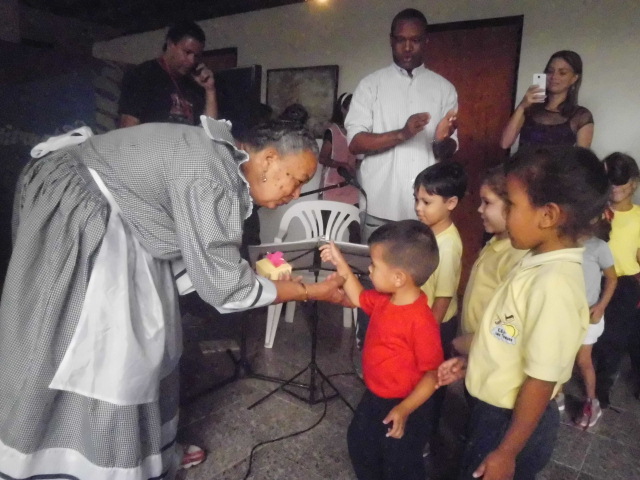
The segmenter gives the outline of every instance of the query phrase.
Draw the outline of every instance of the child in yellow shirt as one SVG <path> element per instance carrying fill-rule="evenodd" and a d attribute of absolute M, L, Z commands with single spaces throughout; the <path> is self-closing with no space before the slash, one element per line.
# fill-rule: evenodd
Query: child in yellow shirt
<path fill-rule="evenodd" d="M 506 227 L 506 180 L 503 167 L 499 166 L 489 170 L 485 176 L 480 188 L 481 203 L 478 209 L 482 219 L 485 231 L 493 236 L 481 251 L 472 268 L 464 294 L 461 319 L 462 333 L 467 334 L 475 332 L 487 306 L 497 287 L 518 262 L 523 258 L 527 251 L 514 248 L 511 244 Z"/>
<path fill-rule="evenodd" d="M 458 231 L 451 218 L 451 214 L 465 194 L 467 186 L 467 177 L 462 166 L 455 162 L 439 162 L 420 172 L 414 182 L 415 209 L 418 220 L 430 227 L 435 235 L 439 251 L 439 264 L 435 271 L 421 288 L 427 294 L 427 300 L 440 327 L 442 345 L 446 358 L 450 357 L 451 343 L 457 332 L 457 318 L 458 302 L 457 293 L 461 272 L 462 242 Z"/>
<path fill-rule="evenodd" d="M 554 397 L 560 386 L 570 378 L 576 354 L 581 345 L 589 324 L 589 313 L 582 268 L 583 249 L 579 247 L 578 238 L 591 233 L 592 220 L 601 216 L 607 201 L 609 186 L 602 164 L 591 151 L 577 147 L 521 150 L 505 165 L 508 200 L 507 227 L 513 247 L 530 251 L 499 287 L 488 305 L 471 343 L 466 374 L 466 386 L 471 397 L 472 410 L 469 425 L 467 445 L 462 459 L 459 480 L 481 477 L 485 480 L 507 479 L 533 479 L 551 458 L 559 426 L 559 413 Z M 445 385 L 465 375 L 467 360 L 463 357 L 456 357 L 444 363 L 439 370 L 439 383 Z"/>
<path fill-rule="evenodd" d="M 607 408 L 610 403 L 610 391 L 616 377 L 624 354 L 628 351 L 635 376 L 634 395 L 640 398 L 640 318 L 638 314 L 638 303 L 640 299 L 640 285 L 638 280 L 640 276 L 640 206 L 632 203 L 633 195 L 640 179 L 640 172 L 636 161 L 630 156 L 620 153 L 613 153 L 604 160 L 609 180 L 612 185 L 610 204 L 613 214 L 609 244 L 614 260 L 614 265 L 618 280 L 614 294 L 605 311 L 606 326 L 602 335 L 593 348 L 593 354 L 596 361 L 596 395 L 602 408 Z"/>

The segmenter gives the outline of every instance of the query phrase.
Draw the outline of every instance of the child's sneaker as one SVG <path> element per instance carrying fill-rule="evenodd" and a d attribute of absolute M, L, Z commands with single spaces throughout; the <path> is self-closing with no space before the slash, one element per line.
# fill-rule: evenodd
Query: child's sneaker
<path fill-rule="evenodd" d="M 602 415 L 602 410 L 600 406 L 600 402 L 596 399 L 588 399 L 583 406 L 582 415 L 576 423 L 581 427 L 586 430 L 586 429 L 594 426 Z"/>
<path fill-rule="evenodd" d="M 562 412 L 565 410 L 565 397 L 563 393 L 558 393 L 555 398 L 558 408 L 559 411 Z"/>

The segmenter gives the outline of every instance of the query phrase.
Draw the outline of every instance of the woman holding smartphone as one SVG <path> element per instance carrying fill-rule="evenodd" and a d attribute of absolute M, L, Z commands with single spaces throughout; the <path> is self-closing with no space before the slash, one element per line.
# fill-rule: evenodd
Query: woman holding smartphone
<path fill-rule="evenodd" d="M 557 145 L 590 147 L 594 131 L 593 117 L 588 109 L 578 105 L 578 94 L 582 78 L 582 59 L 575 51 L 563 50 L 555 53 L 551 56 L 545 68 L 546 78 L 546 91 L 535 84 L 530 86 L 512 115 L 502 134 L 501 147 L 506 149 L 511 147 L 519 135 L 519 145 Z"/>

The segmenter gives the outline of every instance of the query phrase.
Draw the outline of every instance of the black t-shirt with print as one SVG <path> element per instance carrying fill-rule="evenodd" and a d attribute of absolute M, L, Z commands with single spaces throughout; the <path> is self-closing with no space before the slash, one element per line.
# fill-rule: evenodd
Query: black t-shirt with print
<path fill-rule="evenodd" d="M 180 123 L 194 125 L 199 124 L 199 118 L 204 112 L 205 105 L 204 90 L 191 77 L 187 76 L 173 80 L 156 59 L 143 63 L 129 70 L 123 77 L 118 113 L 132 116 L 140 120 L 140 123 L 161 122 Z"/>

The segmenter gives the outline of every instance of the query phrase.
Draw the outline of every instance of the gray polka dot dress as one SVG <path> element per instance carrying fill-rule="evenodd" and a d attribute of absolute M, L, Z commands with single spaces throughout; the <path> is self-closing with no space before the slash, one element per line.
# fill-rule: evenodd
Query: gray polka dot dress
<path fill-rule="evenodd" d="M 48 388 L 76 330 L 89 279 L 106 230 L 111 208 L 88 173 L 88 167 L 97 171 L 121 209 L 125 225 L 153 257 L 157 272 L 169 272 L 169 260 L 182 256 L 196 290 L 204 300 L 215 306 L 244 299 L 254 287 L 256 277 L 239 255 L 243 220 L 250 214 L 252 206 L 247 185 L 238 168 L 248 155 L 235 149 L 227 125 L 218 121 L 213 127 L 216 140 L 211 140 L 200 127 L 159 124 L 147 124 L 94 137 L 82 144 L 54 152 L 27 165 L 18 184 L 14 209 L 14 248 L 0 304 L 0 478 L 23 478 L 47 474 L 49 478 L 128 479 L 172 478 L 177 457 L 174 449 L 178 412 L 178 380 L 175 368 L 158 382 L 158 401 L 136 405 L 116 405 L 80 394 Z M 166 323 L 180 325 L 176 308 L 168 308 L 164 315 Z"/>

